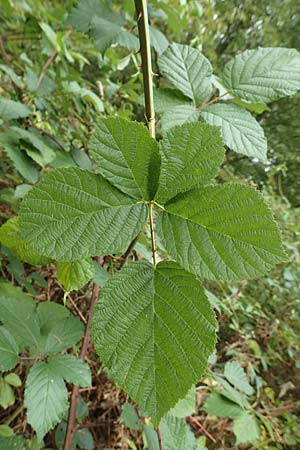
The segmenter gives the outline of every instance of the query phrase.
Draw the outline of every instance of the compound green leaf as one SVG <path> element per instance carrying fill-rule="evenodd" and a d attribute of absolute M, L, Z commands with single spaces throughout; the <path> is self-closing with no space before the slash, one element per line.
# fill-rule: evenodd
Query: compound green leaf
<path fill-rule="evenodd" d="M 86 33 L 90 31 L 92 19 L 95 17 L 101 17 L 113 23 L 117 23 L 121 25 L 124 22 L 120 15 L 112 11 L 105 5 L 97 0 L 80 0 L 77 4 L 71 11 L 68 21 L 76 30 L 81 31 Z"/>
<path fill-rule="evenodd" d="M 14 393 L 12 388 L 4 379 L 0 377 L 0 406 L 5 409 L 9 408 L 8 407 L 13 405 L 15 401 L 15 398 Z"/>
<path fill-rule="evenodd" d="M 210 415 L 214 415 L 218 417 L 228 417 L 232 418 L 237 417 L 243 412 L 243 408 L 233 402 L 222 395 L 218 394 L 212 394 L 207 397 L 203 409 L 206 413 Z"/>
<path fill-rule="evenodd" d="M 145 224 L 147 213 L 146 206 L 142 203 L 137 203 L 131 198 L 121 192 L 100 176 L 74 167 L 58 169 L 46 175 L 24 198 L 20 212 L 20 224 L 24 239 L 40 253 L 56 260 L 65 262 L 77 260 L 83 257 L 93 256 L 101 254 L 120 253 L 125 251 L 130 243 Z"/>
<path fill-rule="evenodd" d="M 156 192 L 157 188 L 160 164 L 159 148 L 157 142 L 151 138 L 147 129 L 143 124 L 115 117 L 98 120 L 90 145 L 91 154 L 95 161 L 98 169 L 101 174 L 116 187 L 132 197 L 139 199 L 143 198 L 147 200 L 152 200 Z"/>
<path fill-rule="evenodd" d="M 4 140 L 2 135 L 1 138 L 1 146 L 3 146 L 8 156 L 12 161 L 14 166 L 19 173 L 27 180 L 31 183 L 36 183 L 39 177 L 38 172 L 34 166 L 32 160 L 27 156 L 26 152 L 21 149 L 17 143 L 10 139 L 6 137 Z"/>
<path fill-rule="evenodd" d="M 59 262 L 57 265 L 57 275 L 58 281 L 62 284 L 66 291 L 78 290 L 82 288 L 86 283 L 92 279 L 95 273 L 95 270 L 92 258 L 87 259 L 83 259 L 71 262 Z"/>
<path fill-rule="evenodd" d="M 4 223 L 0 228 L 0 242 L 13 251 L 16 256 L 23 261 L 33 265 L 45 265 L 49 263 L 50 259 L 45 257 L 40 254 L 26 241 L 21 237 L 19 222 L 19 217 L 13 217 Z"/>
<path fill-rule="evenodd" d="M 188 46 L 174 43 L 170 45 L 164 53 L 159 57 L 158 62 L 161 71 L 168 81 L 172 84 L 195 103 L 198 107 L 211 93 L 212 89 L 211 79 L 212 73 L 212 68 L 210 62 L 202 54 L 199 50 Z"/>
<path fill-rule="evenodd" d="M 208 358 L 215 346 L 215 318 L 202 286 L 195 277 L 172 262 L 160 262 L 155 269 L 149 262 L 130 263 L 107 282 L 102 289 L 101 301 L 96 305 L 92 326 L 92 336 L 97 353 L 109 371 L 110 377 L 123 388 L 142 409 L 152 417 L 153 422 L 156 427 L 161 417 L 182 398 L 186 396 L 192 384 L 198 380 L 206 369 Z"/>
<path fill-rule="evenodd" d="M 171 415 L 180 418 L 184 418 L 195 413 L 196 405 L 196 389 L 194 384 L 188 392 L 185 398 L 182 399 L 169 411 Z"/>
<path fill-rule="evenodd" d="M 71 383 L 83 387 L 91 387 L 91 372 L 88 364 L 81 359 L 77 358 L 74 355 L 68 354 L 65 355 L 57 355 L 53 356 L 48 359 L 48 364 L 50 365 L 52 373 L 54 373 L 58 376 L 62 377 L 66 382 Z"/>
<path fill-rule="evenodd" d="M 160 423 L 160 430 L 162 434 L 164 446 L 164 450 L 181 450 L 185 449 L 192 450 L 198 450 L 198 445 L 195 436 L 192 432 L 189 426 L 185 423 L 179 418 L 175 417 L 170 414 L 167 414 Z"/>
<path fill-rule="evenodd" d="M 14 337 L 21 346 L 30 348 L 34 355 L 39 351 L 40 331 L 37 317 L 35 314 L 35 303 L 33 299 L 23 293 L 20 289 L 15 287 L 8 283 L 2 282 L 0 284 L 0 299 L 1 321 L 5 327 Z"/>
<path fill-rule="evenodd" d="M 25 445 L 25 440 L 23 437 L 23 436 L 18 435 L 14 435 L 14 436 L 7 438 L 9 437 L 1 437 L 0 435 L 0 449 L 11 450 L 16 450 L 23 449 Z"/>
<path fill-rule="evenodd" d="M 117 37 L 122 31 L 121 26 L 116 23 L 114 23 L 98 16 L 95 16 L 91 22 L 91 31 L 90 33 L 94 43 L 95 47 L 103 54 L 111 45 L 117 41 Z"/>
<path fill-rule="evenodd" d="M 36 310 L 38 318 L 39 323 L 39 327 L 42 335 L 47 335 L 53 327 L 57 325 L 58 322 L 66 318 L 71 316 L 70 311 L 64 306 L 51 301 L 39 302 Z"/>
<path fill-rule="evenodd" d="M 4 120 L 8 120 L 21 118 L 29 116 L 32 112 L 32 110 L 26 105 L 22 104 L 22 103 L 7 99 L 2 97 L 1 99 L 0 97 L 0 117 Z"/>
<path fill-rule="evenodd" d="M 3 437 L 8 438 L 13 436 L 14 434 L 14 432 L 12 428 L 7 425 L 3 424 L 1 424 L 0 427 L 0 437 Z M 1 441 L 0 443 L 0 449 L 1 447 Z"/>
<path fill-rule="evenodd" d="M 267 150 L 267 142 L 265 137 L 263 128 L 260 125 L 250 113 L 244 109 L 232 104 L 220 104 L 211 105 L 206 108 L 202 114 L 202 116 L 207 123 L 221 127 L 221 133 L 225 144 L 232 150 L 250 157 L 256 157 L 263 160 L 266 160 Z"/>
<path fill-rule="evenodd" d="M 155 111 L 158 113 L 163 113 L 177 106 L 181 106 L 186 105 L 193 106 L 191 100 L 186 97 L 179 91 L 175 89 L 165 88 L 155 88 L 153 92 Z M 195 106 L 194 109 L 195 112 Z"/>
<path fill-rule="evenodd" d="M 79 318 L 72 316 L 68 309 L 61 305 L 51 302 L 41 302 L 38 306 L 36 311 L 41 335 L 40 342 L 40 348 L 42 353 L 61 352 L 77 344 L 83 335 L 84 329 L 83 325 Z"/>
<path fill-rule="evenodd" d="M 158 29 L 151 26 L 149 27 L 150 37 L 150 42 L 158 54 L 159 55 L 163 53 L 167 48 L 169 44 L 169 43 L 165 35 Z"/>
<path fill-rule="evenodd" d="M 159 203 L 164 203 L 177 194 L 208 183 L 215 177 L 224 158 L 224 154 L 225 150 L 223 144 L 218 128 L 199 122 L 195 122 L 176 127 L 170 130 L 165 134 L 160 147 L 162 157 L 160 178 L 159 179 L 159 187 L 156 198 Z"/>
<path fill-rule="evenodd" d="M 9 133 L 13 139 L 21 144 L 28 156 L 32 158 L 36 163 L 43 167 L 47 165 L 55 159 L 56 155 L 55 151 L 49 146 L 39 134 L 32 131 L 30 131 L 17 127 L 12 127 L 9 129 Z"/>
<path fill-rule="evenodd" d="M 260 428 L 258 423 L 255 417 L 251 414 L 245 411 L 241 415 L 234 420 L 233 425 L 233 431 L 236 437 L 236 445 L 248 443 L 255 443 L 259 439 L 260 435 Z"/>
<path fill-rule="evenodd" d="M 142 429 L 142 423 L 138 415 L 134 406 L 129 403 L 124 403 L 122 406 L 122 413 L 120 419 L 120 423 L 124 424 L 129 428 L 134 430 L 138 430 Z"/>
<path fill-rule="evenodd" d="M 26 381 L 25 394 L 25 406 L 27 409 L 27 420 L 36 432 L 39 439 L 42 439 L 48 431 L 52 429 L 62 418 L 68 409 L 68 403 L 67 390 L 62 377 L 56 374 L 51 365 L 46 362 L 38 362 L 33 365 L 30 370 Z"/>
<path fill-rule="evenodd" d="M 279 231 L 270 211 L 259 192 L 252 188 L 239 184 L 224 184 L 226 185 L 209 186 L 187 192 L 179 195 L 165 204 L 164 210 L 159 213 L 156 225 L 162 244 L 166 249 L 170 256 L 189 271 L 209 279 L 224 280 L 251 279 L 267 272 L 275 264 L 285 259 L 285 254 L 281 244 Z"/>
<path fill-rule="evenodd" d="M 176 106 L 164 112 L 161 116 L 160 121 L 161 128 L 163 134 L 174 127 L 181 125 L 185 123 L 193 122 L 197 122 L 199 118 L 200 114 L 197 110 L 193 104 L 182 103 L 184 104 Z"/>
<path fill-rule="evenodd" d="M 247 379 L 246 373 L 238 361 L 233 361 L 231 362 L 227 362 L 225 365 L 224 371 L 224 375 L 229 382 L 236 388 L 242 391 L 246 394 L 251 396 L 254 392 L 253 388 L 252 388 Z"/>
<path fill-rule="evenodd" d="M 82 322 L 76 317 L 70 316 L 60 321 L 55 325 L 50 330 L 45 340 L 44 353 L 50 353 L 60 352 L 69 348 L 78 343 L 78 341 L 82 338 L 84 329 Z"/>
<path fill-rule="evenodd" d="M 7 371 L 13 369 L 17 365 L 18 361 L 19 348 L 12 334 L 4 327 L 0 325 L 0 371 Z"/>
<path fill-rule="evenodd" d="M 238 55 L 232 60 L 225 65 L 223 73 L 223 81 L 226 86 L 233 94 L 242 99 L 252 102 L 264 103 L 295 94 L 300 88 L 300 55 L 298 51 L 294 49 L 282 48 L 260 48 L 256 50 L 248 50 Z"/>

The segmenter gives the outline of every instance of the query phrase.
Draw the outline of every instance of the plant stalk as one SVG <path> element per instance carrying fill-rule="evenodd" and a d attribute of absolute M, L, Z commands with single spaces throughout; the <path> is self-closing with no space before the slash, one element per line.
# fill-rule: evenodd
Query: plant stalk
<path fill-rule="evenodd" d="M 153 77 L 151 57 L 150 37 L 147 4 L 147 0 L 135 0 L 135 6 L 136 10 L 140 45 L 140 49 L 142 64 L 142 68 L 144 88 L 145 112 L 147 124 L 151 137 L 155 138 L 155 117 L 153 95 Z"/>
<path fill-rule="evenodd" d="M 79 386 L 74 385 L 72 392 L 67 424 L 67 428 L 65 437 L 63 450 L 71 450 L 73 440 L 75 435 L 76 429 L 76 412 L 79 396 Z M 90 327 L 92 318 L 92 314 L 93 308 L 99 296 L 100 287 L 94 282 L 93 286 L 90 305 L 89 310 L 87 316 L 85 332 L 81 349 L 80 353 L 80 357 L 84 362 L 86 353 L 88 349 L 90 342 Z M 101 264 L 103 258 L 97 257 L 97 261 Z"/>
<path fill-rule="evenodd" d="M 145 109 L 145 113 L 147 122 L 147 126 L 151 137 L 155 139 L 155 115 L 153 95 L 153 77 L 151 55 L 149 23 L 147 7 L 147 0 L 135 0 L 135 4 L 138 26 L 142 67 L 144 89 Z M 149 213 L 149 219 L 151 238 L 152 256 L 154 268 L 156 265 L 156 252 L 155 235 L 153 215 L 153 203 L 148 203 Z M 163 440 L 161 432 L 158 426 L 157 430 L 157 434 L 160 450 L 164 450 Z"/>

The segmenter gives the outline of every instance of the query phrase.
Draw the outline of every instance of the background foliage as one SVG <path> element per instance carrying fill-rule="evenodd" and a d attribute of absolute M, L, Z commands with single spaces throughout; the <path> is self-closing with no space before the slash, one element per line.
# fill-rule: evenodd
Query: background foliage
<path fill-rule="evenodd" d="M 300 188 L 299 175 L 300 161 L 299 118 L 300 94 L 293 98 L 283 99 L 264 110 L 258 108 L 256 112 L 268 138 L 268 162 L 263 163 L 229 151 L 219 177 L 225 181 L 247 181 L 260 188 L 275 212 L 283 232 L 284 244 L 291 262 L 277 267 L 266 277 L 242 283 L 206 283 L 209 299 L 217 312 L 219 327 L 218 347 L 205 380 L 196 387 L 196 408 L 193 397 L 175 413 L 178 419 L 166 418 L 162 428 L 163 435 L 180 436 L 179 448 L 237 448 L 280 449 L 299 448 L 300 412 L 299 384 L 300 348 L 299 335 L 300 298 L 299 223 Z M 96 118 L 99 114 L 112 115 L 143 121 L 142 84 L 134 18 L 134 6 L 131 0 L 113 2 L 114 10 L 104 23 L 100 3 L 92 0 L 77 5 L 72 1 L 5 0 L 1 3 L 0 126 L 1 158 L 0 165 L 1 205 L 0 212 L 2 223 L 16 214 L 22 197 L 49 169 L 65 166 L 93 169 L 88 153 L 87 141 Z M 219 75 L 225 63 L 240 51 L 265 46 L 285 46 L 300 49 L 300 6 L 298 0 L 288 0 L 283 9 L 281 1 L 262 2 L 228 0 L 178 1 L 151 1 L 150 8 L 154 60 L 172 41 L 197 47 L 212 61 L 215 75 Z M 151 425 L 141 421 L 120 391 L 110 384 L 91 352 L 89 356 L 94 388 L 89 389 L 89 378 L 74 381 L 85 386 L 77 413 L 82 426 L 76 435 L 75 444 L 79 448 L 155 448 Z M 17 241 L 18 225 L 16 220 L 10 230 L 0 231 L 2 277 L 20 287 L 41 305 L 50 299 L 56 303 L 65 305 L 74 315 L 86 315 L 88 293 L 63 293 L 77 288 L 76 281 L 68 279 L 65 267 L 56 268 L 46 261 L 24 260 L 24 243 Z M 24 359 L 19 359 L 16 345 L 22 346 L 22 335 L 17 342 L 9 341 L 15 353 L 12 365 L 1 369 L 5 371 L 0 379 L 0 448 L 61 448 L 66 425 L 64 421 L 39 444 L 25 420 L 23 408 L 23 389 L 28 370 L 33 380 L 30 345 Z M 101 285 L 119 265 L 119 261 L 107 258 L 104 269 L 87 262 L 85 268 L 76 268 L 84 281 L 86 272 L 95 273 L 95 280 Z M 75 356 L 79 354 L 77 344 L 83 331 L 77 327 L 66 348 Z M 149 250 L 142 235 L 136 247 L 135 254 L 149 260 Z M 65 408 L 66 391 L 64 378 L 56 374 L 60 388 L 61 409 Z M 40 328 L 34 324 L 39 339 L 51 331 Z M 95 10 L 92 23 L 85 11 Z M 49 373 L 49 367 L 43 366 L 32 366 Z M 4 313 L 1 308 L 1 323 L 5 325 Z M 158 75 L 155 79 L 158 87 L 162 82 Z M 112 31 L 100 35 L 99 29 Z M 20 436 L 7 437 L 12 431 Z M 194 431 L 196 438 L 189 433 L 189 427 Z M 0 341 L 7 340 L 5 332 Z M 43 339 L 38 345 L 46 345 Z"/>

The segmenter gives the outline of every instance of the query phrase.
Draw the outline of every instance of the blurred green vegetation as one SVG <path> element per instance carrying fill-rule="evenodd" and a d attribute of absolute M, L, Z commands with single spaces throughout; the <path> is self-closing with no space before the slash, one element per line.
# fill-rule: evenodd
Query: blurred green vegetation
<path fill-rule="evenodd" d="M 101 54 L 93 37 L 76 30 L 71 25 L 69 15 L 76 2 L 72 0 L 2 0 L 0 7 L 0 97 L 18 102 L 30 108 L 31 113 L 22 117 L 19 111 L 12 119 L 4 115 L 0 119 L 0 196 L 1 204 L 0 213 L 2 221 L 17 213 L 21 198 L 42 173 L 54 167 L 70 165 L 91 168 L 92 163 L 88 156 L 87 140 L 95 119 L 99 114 L 120 116 L 143 121 L 144 115 L 141 102 L 142 80 L 139 68 L 141 60 L 135 49 L 113 45 Z M 300 342 L 299 333 L 300 311 L 300 138 L 300 95 L 274 103 L 271 108 L 258 116 L 268 138 L 269 160 L 266 164 L 229 152 L 221 175 L 224 180 L 248 181 L 263 191 L 281 226 L 285 245 L 290 257 L 290 262 L 275 269 L 265 278 L 237 284 L 211 283 L 206 286 L 214 294 L 219 320 L 219 341 L 217 355 L 211 366 L 213 374 L 222 371 L 226 360 L 236 359 L 245 369 L 256 392 L 251 398 L 251 407 L 257 412 L 260 426 L 260 437 L 256 443 L 241 448 L 269 450 L 300 448 L 300 369 Z M 220 74 L 226 61 L 241 51 L 262 46 L 285 46 L 300 49 L 300 0 L 273 1 L 201 0 L 153 0 L 149 5 L 151 24 L 163 33 L 169 42 L 181 42 L 200 48 L 211 61 L 216 75 Z M 199 390 L 199 419 L 216 439 L 217 445 L 208 440 L 204 443 L 209 449 L 236 448 L 230 420 L 203 413 L 204 398 L 215 389 L 213 378 L 208 378 Z M 2 273 L 14 280 L 33 295 L 44 285 L 38 269 L 30 268 L 15 257 L 10 250 L 1 246 Z M 124 15 L 125 30 L 136 32 L 134 17 L 134 1 L 126 0 L 105 3 Z M 141 240 L 136 248 L 146 257 L 148 252 Z M 23 135 L 20 129 L 30 132 L 30 137 Z M 163 45 L 164 39 L 160 36 L 158 45 Z M 158 52 L 153 51 L 154 62 Z"/>

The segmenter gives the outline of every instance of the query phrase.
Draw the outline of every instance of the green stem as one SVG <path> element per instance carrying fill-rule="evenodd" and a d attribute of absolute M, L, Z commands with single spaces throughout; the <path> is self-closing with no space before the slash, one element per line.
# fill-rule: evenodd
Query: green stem
<path fill-rule="evenodd" d="M 147 124 L 151 137 L 155 138 L 155 117 L 153 95 L 153 83 L 152 79 L 153 77 L 151 57 L 150 39 L 148 18 L 147 5 L 147 0 L 135 0 L 135 5 L 137 17 L 140 45 L 140 49 L 142 64 L 142 68 L 144 88 L 145 109 Z"/>
<path fill-rule="evenodd" d="M 152 256 L 154 268 L 156 265 L 156 253 L 155 234 L 153 216 L 153 204 L 151 203 L 148 204 L 149 212 L 149 218 L 150 230 L 151 238 Z"/>
<path fill-rule="evenodd" d="M 135 0 L 135 5 L 137 17 L 142 65 L 143 80 L 144 86 L 145 112 L 148 129 L 151 137 L 155 139 L 155 116 L 153 96 L 153 83 L 152 76 L 153 78 L 151 55 L 149 24 L 147 6 L 147 0 Z M 154 268 L 156 265 L 156 252 L 155 235 L 153 215 L 153 202 L 148 202 L 149 214 L 149 219 L 151 238 L 152 256 Z M 157 434 L 160 450 L 164 450 L 162 435 L 158 426 L 157 430 Z"/>

